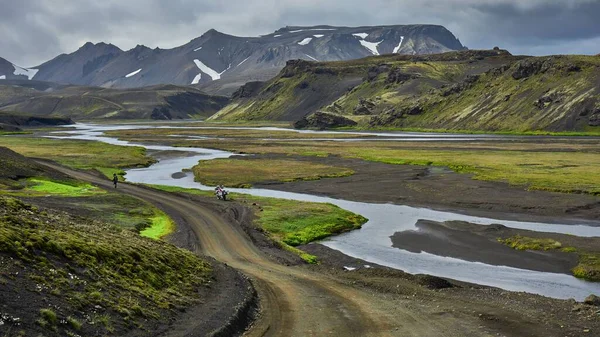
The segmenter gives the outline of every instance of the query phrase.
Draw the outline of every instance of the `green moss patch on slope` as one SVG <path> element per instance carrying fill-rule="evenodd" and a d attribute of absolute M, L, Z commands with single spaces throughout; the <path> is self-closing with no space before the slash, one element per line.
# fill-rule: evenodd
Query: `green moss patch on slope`
<path fill-rule="evenodd" d="M 0 283 L 5 291 L 0 292 L 0 302 L 5 305 L 0 309 L 3 317 L 10 317 L 3 323 L 15 331 L 25 331 L 25 335 L 122 335 L 131 329 L 145 329 L 149 333 L 160 322 L 167 322 L 179 309 L 199 301 L 197 289 L 209 282 L 210 266 L 190 252 L 185 251 L 163 242 L 142 238 L 130 231 L 119 229 L 109 224 L 73 217 L 63 213 L 39 209 L 13 198 L 0 197 Z"/>

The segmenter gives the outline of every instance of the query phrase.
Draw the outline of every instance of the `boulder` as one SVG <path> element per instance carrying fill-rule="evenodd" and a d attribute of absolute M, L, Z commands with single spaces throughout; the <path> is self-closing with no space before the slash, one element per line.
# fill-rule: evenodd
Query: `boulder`
<path fill-rule="evenodd" d="M 417 74 L 407 73 L 403 72 L 400 68 L 394 68 L 389 71 L 389 72 L 385 82 L 387 84 L 394 84 L 399 83 L 413 79 L 416 79 L 421 77 L 421 75 Z"/>
<path fill-rule="evenodd" d="M 308 128 L 325 129 L 337 127 L 356 126 L 357 124 L 356 122 L 346 117 L 329 113 L 323 112 L 318 111 L 318 112 L 313 113 L 306 116 L 300 120 L 294 123 L 294 128 L 299 129 Z"/>
<path fill-rule="evenodd" d="M 374 80 L 378 75 L 389 71 L 390 67 L 389 65 L 385 64 L 381 64 L 379 65 L 370 67 L 368 70 L 367 75 L 367 80 L 370 81 Z"/>
<path fill-rule="evenodd" d="M 549 105 L 553 103 L 561 103 L 563 99 L 563 95 L 561 93 L 553 92 L 554 93 L 549 93 L 543 96 L 533 103 L 535 104 L 533 105 L 540 109 L 543 109 Z"/>
<path fill-rule="evenodd" d="M 259 93 L 264 84 L 264 82 L 258 81 L 251 81 L 253 82 L 248 82 L 239 88 L 232 94 L 232 98 L 234 99 L 245 98 L 249 98 L 254 96 Z"/>
<path fill-rule="evenodd" d="M 600 297 L 593 294 L 585 298 L 584 303 L 590 305 L 596 306 L 600 306 Z"/>
<path fill-rule="evenodd" d="M 522 79 L 527 78 L 536 74 L 545 72 L 548 69 L 544 66 L 544 62 L 538 59 L 534 60 L 527 59 L 521 61 L 517 63 L 516 67 L 512 75 L 513 79 L 518 80 Z"/>

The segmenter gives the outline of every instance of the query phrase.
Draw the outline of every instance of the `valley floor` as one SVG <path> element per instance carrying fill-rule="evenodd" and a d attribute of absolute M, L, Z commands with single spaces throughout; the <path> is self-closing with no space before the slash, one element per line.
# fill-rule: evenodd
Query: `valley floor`
<path fill-rule="evenodd" d="M 500 336 L 580 336 L 584 333 L 600 331 L 600 321 L 597 307 L 577 304 L 573 301 L 557 300 L 529 294 L 504 291 L 425 276 L 415 276 L 355 259 L 319 245 L 308 245 L 303 248 L 319 256 L 323 262 L 319 265 L 306 265 L 294 255 L 278 249 L 252 223 L 252 211 L 247 207 L 233 202 L 225 203 L 199 196 L 167 193 L 125 184 L 120 191 L 143 199 L 162 209 L 178 223 L 178 229 L 172 238 L 175 242 L 226 263 L 249 276 L 257 290 L 260 298 L 261 315 L 246 335 L 253 336 Z M 93 175 L 54 167 L 81 180 L 108 187 L 110 182 Z M 344 271 L 343 266 L 351 263 L 371 266 L 350 272 Z M 178 332 L 193 332 L 193 325 L 189 327 Z"/>

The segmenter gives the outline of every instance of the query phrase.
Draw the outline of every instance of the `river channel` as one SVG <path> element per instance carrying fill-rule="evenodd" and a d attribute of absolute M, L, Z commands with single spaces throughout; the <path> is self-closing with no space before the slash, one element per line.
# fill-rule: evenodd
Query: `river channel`
<path fill-rule="evenodd" d="M 312 195 L 263 189 L 251 188 L 247 189 L 229 189 L 233 192 L 259 196 L 304 201 L 331 203 L 349 211 L 363 215 L 370 220 L 361 229 L 331 238 L 320 243 L 354 257 L 416 274 L 422 273 L 515 291 L 522 291 L 562 299 L 572 298 L 580 300 L 593 293 L 600 294 L 600 284 L 587 282 L 565 274 L 547 273 L 466 261 L 424 253 L 414 253 L 392 247 L 390 236 L 397 232 L 416 229 L 415 224 L 420 219 L 438 221 L 460 220 L 484 225 L 499 224 L 514 228 L 545 232 L 562 233 L 588 237 L 600 237 L 600 224 L 551 224 L 500 220 L 393 204 L 378 204 L 357 202 Z M 132 143 L 103 135 L 104 131 L 150 128 L 176 128 L 176 126 L 136 125 L 108 125 L 76 124 L 74 130 L 62 131 L 52 138 L 84 139 L 126 146 L 142 146 L 151 151 L 180 151 L 183 156 L 166 158 L 149 167 L 127 170 L 126 178 L 128 182 L 167 185 L 213 191 L 213 187 L 194 182 L 192 173 L 180 173 L 185 169 L 189 169 L 200 161 L 231 157 L 234 153 L 216 150 L 190 147 L 175 147 L 163 145 L 149 145 Z M 496 135 L 463 135 L 408 133 L 382 133 L 370 132 L 366 134 L 387 140 L 436 141 L 465 140 L 504 137 Z M 274 128 L 246 128 L 264 130 L 291 130 Z M 358 132 L 339 132 L 346 134 L 366 135 Z M 216 129 L 220 127 L 198 127 Z M 351 141 L 362 141 L 359 137 Z M 320 131 L 308 131 L 315 134 Z M 188 129 L 195 127 L 181 127 Z M 336 133 L 330 131 L 322 133 Z"/>

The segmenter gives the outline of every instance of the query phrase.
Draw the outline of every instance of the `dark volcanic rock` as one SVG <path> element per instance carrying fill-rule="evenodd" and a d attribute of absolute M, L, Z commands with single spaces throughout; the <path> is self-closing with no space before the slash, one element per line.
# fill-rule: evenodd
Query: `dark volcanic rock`
<path fill-rule="evenodd" d="M 549 105 L 553 103 L 561 103 L 563 99 L 563 95 L 559 93 L 555 92 L 552 92 L 554 93 L 547 94 L 543 96 L 535 102 L 534 103 L 535 106 L 540 109 L 543 109 Z"/>
<path fill-rule="evenodd" d="M 479 77 L 479 75 L 470 75 L 465 78 L 465 80 L 459 83 L 453 85 L 449 88 L 443 91 L 442 94 L 443 98 L 453 94 L 459 93 L 466 90 L 470 88 L 478 81 Z"/>
<path fill-rule="evenodd" d="M 435 289 L 435 290 L 452 288 L 455 286 L 447 280 L 439 277 L 428 275 L 417 275 L 419 284 L 424 286 L 429 289 Z"/>
<path fill-rule="evenodd" d="M 22 131 L 22 129 L 14 125 L 4 124 L 5 123 L 0 123 L 0 131 L 9 132 L 15 132 Z"/>
<path fill-rule="evenodd" d="M 328 113 L 322 112 L 315 112 L 294 123 L 294 127 L 298 129 L 309 128 L 325 129 L 329 128 L 351 126 L 355 126 L 358 124 L 352 120 L 345 117 Z"/>
<path fill-rule="evenodd" d="M 396 109 L 396 108 L 389 109 L 378 115 L 373 116 L 369 122 L 370 126 L 379 126 L 388 125 L 401 126 L 401 122 L 404 117 L 412 115 L 418 115 L 423 113 L 424 109 L 419 105 L 415 105 Z"/>
<path fill-rule="evenodd" d="M 592 294 L 586 298 L 585 297 L 584 303 L 589 305 L 600 306 L 600 297 L 597 296 Z"/>
<path fill-rule="evenodd" d="M 399 83 L 413 79 L 415 79 L 421 77 L 421 75 L 419 74 L 407 73 L 403 72 L 400 68 L 394 68 L 390 70 L 386 79 L 386 84 Z"/>
<path fill-rule="evenodd" d="M 376 105 L 375 103 L 368 99 L 360 99 L 359 103 L 357 105 L 354 109 L 354 114 L 357 115 L 370 115 L 374 113 L 374 108 L 375 110 Z"/>
<path fill-rule="evenodd" d="M 70 118 L 50 117 L 42 117 L 25 115 L 13 113 L 0 112 L 0 123 L 7 125 L 18 126 L 49 126 L 70 125 L 75 123 Z"/>
<path fill-rule="evenodd" d="M 596 108 L 592 115 L 589 117 L 588 121 L 588 125 L 591 126 L 600 126 L 600 108 Z"/>
<path fill-rule="evenodd" d="M 170 111 L 168 107 L 163 106 L 161 107 L 155 107 L 152 112 L 151 114 L 151 118 L 155 120 L 171 120 L 172 118 Z"/>
<path fill-rule="evenodd" d="M 265 82 L 257 81 L 252 81 L 254 82 L 249 82 L 240 87 L 240 88 L 233 93 L 232 98 L 232 99 L 245 98 L 249 98 L 254 96 L 259 93 L 261 89 Z"/>

